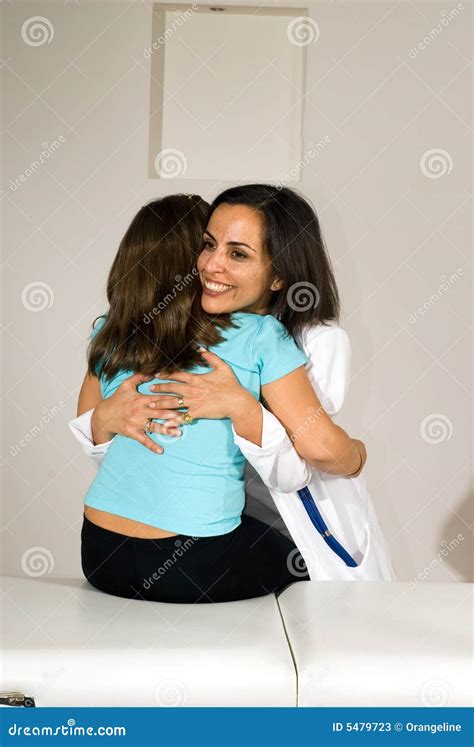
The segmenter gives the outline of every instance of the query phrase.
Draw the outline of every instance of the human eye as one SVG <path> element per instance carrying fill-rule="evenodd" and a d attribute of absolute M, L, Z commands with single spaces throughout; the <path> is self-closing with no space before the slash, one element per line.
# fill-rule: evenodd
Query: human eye
<path fill-rule="evenodd" d="M 211 240 L 204 238 L 206 239 L 203 239 L 202 247 L 202 251 L 208 251 L 212 249 L 213 248 L 213 244 Z"/>
<path fill-rule="evenodd" d="M 235 259 L 239 260 L 247 258 L 248 256 L 247 254 L 238 250 L 234 250 L 232 253 L 232 255 Z"/>

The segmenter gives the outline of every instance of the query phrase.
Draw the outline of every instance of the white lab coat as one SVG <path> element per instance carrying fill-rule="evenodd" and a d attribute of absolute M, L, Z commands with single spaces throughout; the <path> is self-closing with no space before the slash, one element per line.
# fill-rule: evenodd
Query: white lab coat
<path fill-rule="evenodd" d="M 305 560 L 311 580 L 395 580 L 389 548 L 379 524 L 374 506 L 368 491 L 364 472 L 354 478 L 332 475 L 313 469 L 299 456 L 280 422 L 263 407 L 263 421 L 262 448 L 240 437 L 234 432 L 234 439 L 249 463 L 246 471 L 247 497 L 245 512 L 260 519 L 291 536 Z M 348 336 L 339 325 L 332 323 L 328 325 L 319 324 L 306 329 L 299 341 L 309 359 L 306 369 L 314 389 L 327 413 L 333 418 L 340 410 L 349 386 L 351 349 Z M 298 495 L 295 491 L 307 485 L 330 531 L 359 565 L 355 568 L 348 567 L 325 542 L 313 525 Z"/>
<path fill-rule="evenodd" d="M 330 475 L 314 469 L 299 456 L 282 425 L 274 415 L 262 407 L 263 413 L 262 447 L 258 446 L 238 436 L 233 429 L 234 440 L 248 461 L 246 476 L 247 499 L 245 512 L 267 522 L 292 538 L 305 561 L 311 580 L 395 580 L 395 575 L 391 563 L 389 549 L 378 521 L 374 506 L 369 495 L 364 474 L 352 478 Z M 309 360 L 306 368 L 311 382 L 326 412 L 332 417 L 340 410 L 348 388 L 350 367 L 350 345 L 346 332 L 334 322 L 327 325 L 319 324 L 305 329 L 300 341 Z M 354 568 L 348 567 L 325 542 L 313 525 L 296 491 L 307 485 L 329 529 L 359 565 Z M 69 422 L 69 426 L 87 454 L 99 465 L 104 457 L 111 442 L 95 445 L 92 440 L 91 419 L 93 409 Z M 298 565 L 293 570 L 298 576 Z"/>

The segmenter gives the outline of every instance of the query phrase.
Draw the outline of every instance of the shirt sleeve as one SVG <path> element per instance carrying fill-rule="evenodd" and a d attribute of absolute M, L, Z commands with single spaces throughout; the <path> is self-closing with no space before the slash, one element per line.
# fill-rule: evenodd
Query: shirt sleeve
<path fill-rule="evenodd" d="M 306 369 L 312 385 L 325 410 L 331 415 L 337 413 L 341 408 L 348 390 L 350 377 L 351 346 L 348 336 L 344 329 L 337 325 L 329 325 L 317 324 L 306 329 L 302 336 L 302 345 L 309 359 L 309 363 Z"/>
<path fill-rule="evenodd" d="M 102 315 L 94 322 L 96 323 L 92 325 L 90 335 L 90 340 L 91 342 L 105 323 L 106 319 L 106 315 Z M 95 374 L 100 380 L 99 371 L 99 363 L 95 367 Z M 101 384 L 101 392 L 102 390 L 102 382 Z"/>
<path fill-rule="evenodd" d="M 282 493 L 289 493 L 299 490 L 308 484 L 311 477 L 312 469 L 310 465 L 298 455 L 286 431 L 278 419 L 270 412 L 260 404 L 263 416 L 262 429 L 262 447 L 238 435 L 232 425 L 234 442 L 240 449 L 245 458 L 255 469 L 264 483 L 268 488 L 277 490 Z"/>
<path fill-rule="evenodd" d="M 112 443 L 113 439 L 101 444 L 94 444 L 91 423 L 94 407 L 81 415 L 67 422 L 73 435 L 80 444 L 84 452 L 95 464 L 97 468 L 99 468 L 109 448 Z M 106 317 L 105 315 L 98 318 L 91 328 L 90 339 L 92 340 L 105 322 Z"/>
<path fill-rule="evenodd" d="M 270 383 L 284 376 L 299 367 L 307 363 L 308 357 L 297 345 L 293 338 L 287 331 L 283 324 L 270 314 L 263 317 L 254 342 L 253 359 L 257 361 L 260 377 L 260 381 L 262 385 Z"/>
<path fill-rule="evenodd" d="M 68 422 L 69 427 L 73 435 L 77 439 L 86 455 L 90 457 L 93 462 L 99 467 L 105 456 L 113 440 L 99 444 L 94 444 L 91 425 L 91 421 L 93 408 Z"/>
<path fill-rule="evenodd" d="M 90 336 L 91 341 L 93 339 L 104 324 L 106 320 L 106 315 L 103 315 L 98 318 L 92 326 Z"/>

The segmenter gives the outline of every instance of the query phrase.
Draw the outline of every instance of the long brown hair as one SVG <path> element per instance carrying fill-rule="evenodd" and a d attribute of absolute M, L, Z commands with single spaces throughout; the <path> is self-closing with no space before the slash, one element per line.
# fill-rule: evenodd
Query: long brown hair
<path fill-rule="evenodd" d="M 213 345 L 223 340 L 218 328 L 234 326 L 228 314 L 219 315 L 217 321 L 203 310 L 201 304 L 201 286 L 195 263 L 200 250 L 210 206 L 197 195 L 178 194 L 157 199 L 142 207 L 134 218 L 121 241 L 107 280 L 107 297 L 110 307 L 105 317 L 105 322 L 90 342 L 88 350 L 88 374 L 112 378 L 121 370 L 138 371 L 152 377 L 156 372 L 186 369 L 203 361 L 197 351 L 198 344 Z"/>

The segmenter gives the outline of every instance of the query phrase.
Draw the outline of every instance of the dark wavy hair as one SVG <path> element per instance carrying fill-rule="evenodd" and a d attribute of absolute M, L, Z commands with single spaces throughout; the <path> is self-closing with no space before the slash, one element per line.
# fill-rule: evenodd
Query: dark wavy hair
<path fill-rule="evenodd" d="M 161 370 L 173 371 L 185 369 L 202 362 L 196 347 L 218 344 L 223 339 L 218 328 L 234 326 L 228 314 L 219 315 L 217 320 L 202 309 L 200 280 L 195 266 L 210 208 L 209 204 L 197 195 L 176 194 L 157 199 L 142 207 L 133 219 L 121 241 L 107 279 L 107 297 L 110 308 L 104 316 L 105 322 L 90 342 L 87 353 L 89 374 L 112 378 L 121 370 L 139 371 L 150 376 Z"/>
<path fill-rule="evenodd" d="M 211 203 L 211 213 L 222 204 L 247 206 L 256 209 L 262 217 L 264 226 L 263 245 L 272 262 L 273 275 L 283 281 L 282 289 L 273 292 L 268 311 L 282 322 L 290 334 L 295 338 L 307 324 L 325 323 L 330 320 L 340 321 L 340 299 L 330 259 L 325 246 L 316 212 L 306 199 L 293 189 L 263 184 L 250 184 L 230 188 L 219 194 Z"/>

